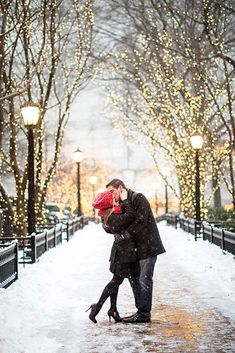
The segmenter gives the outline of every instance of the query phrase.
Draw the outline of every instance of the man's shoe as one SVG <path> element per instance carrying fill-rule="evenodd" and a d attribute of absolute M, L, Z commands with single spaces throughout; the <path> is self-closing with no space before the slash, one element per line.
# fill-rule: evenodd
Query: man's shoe
<path fill-rule="evenodd" d="M 137 313 L 131 317 L 127 318 L 123 318 L 123 322 L 126 323 L 149 323 L 151 321 L 150 317 L 146 317 L 138 313 Z"/>
<path fill-rule="evenodd" d="M 128 320 L 133 318 L 139 313 L 137 312 L 129 316 L 123 318 L 124 320 Z"/>

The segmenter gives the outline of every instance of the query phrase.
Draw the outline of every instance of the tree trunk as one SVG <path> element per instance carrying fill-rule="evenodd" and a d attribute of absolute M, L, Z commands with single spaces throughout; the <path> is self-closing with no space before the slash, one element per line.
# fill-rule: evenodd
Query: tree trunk
<path fill-rule="evenodd" d="M 217 209 L 221 209 L 222 205 L 221 198 L 221 190 L 219 186 L 215 191 L 214 194 L 214 200 L 213 198 L 214 208 Z M 216 188 L 217 184 L 217 179 L 215 176 L 212 180 L 212 187 L 215 188 Z"/>

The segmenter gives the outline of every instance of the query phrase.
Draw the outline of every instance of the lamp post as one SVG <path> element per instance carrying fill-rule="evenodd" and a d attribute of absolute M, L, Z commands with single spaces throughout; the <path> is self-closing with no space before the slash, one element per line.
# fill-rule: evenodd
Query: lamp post
<path fill-rule="evenodd" d="M 22 113 L 24 123 L 27 129 L 28 145 L 28 167 L 27 165 L 28 171 L 28 201 L 27 210 L 28 232 L 29 235 L 36 232 L 35 223 L 35 187 L 34 164 L 34 129 L 37 124 L 39 119 L 40 111 L 39 106 L 31 102 L 24 104 L 21 108 L 21 115 Z"/>
<path fill-rule="evenodd" d="M 78 217 L 82 215 L 81 206 L 80 186 L 80 163 L 82 162 L 83 158 L 83 152 L 81 150 L 77 149 L 73 154 L 74 159 L 77 164 L 77 215 Z"/>
<path fill-rule="evenodd" d="M 165 180 L 165 214 L 168 213 L 168 206 L 169 202 L 168 191 L 167 178 L 169 174 L 169 169 L 168 167 L 164 167 L 163 170 L 164 180 L 165 178 L 164 182 Z"/>
<path fill-rule="evenodd" d="M 90 184 L 92 185 L 93 199 L 94 201 L 95 195 L 95 186 L 97 182 L 97 176 L 93 176 L 95 175 L 91 176 L 90 177 Z M 93 216 L 95 220 L 95 209 L 93 206 Z"/>
<path fill-rule="evenodd" d="M 160 187 L 159 183 L 157 181 L 156 184 L 155 182 L 153 186 L 154 188 L 154 195 L 155 207 L 155 211 L 156 217 L 157 217 L 159 205 L 158 204 L 158 191 Z"/>
<path fill-rule="evenodd" d="M 166 182 L 165 185 L 165 214 L 168 213 L 168 187 Z"/>
<path fill-rule="evenodd" d="M 201 195 L 200 194 L 200 168 L 199 151 L 202 147 L 203 143 L 203 139 L 202 136 L 198 135 L 193 135 L 195 136 L 191 136 L 190 140 L 192 146 L 195 151 L 195 167 L 196 171 L 195 182 L 195 192 L 196 210 L 195 208 L 196 214 L 196 219 L 197 221 L 201 221 L 201 217 L 200 200 Z"/>

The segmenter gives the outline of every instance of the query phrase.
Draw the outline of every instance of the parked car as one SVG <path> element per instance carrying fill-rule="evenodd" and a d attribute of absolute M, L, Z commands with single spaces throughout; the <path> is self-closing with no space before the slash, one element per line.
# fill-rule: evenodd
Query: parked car
<path fill-rule="evenodd" d="M 56 223 L 68 221 L 69 217 L 68 215 L 61 211 L 61 210 L 58 204 L 53 202 L 47 202 L 45 205 L 46 218 L 51 217 L 55 218 L 54 219 L 54 223 Z"/>
<path fill-rule="evenodd" d="M 63 213 L 69 217 L 71 220 L 74 216 L 74 213 L 73 215 L 72 210 L 70 206 L 68 205 L 63 205 Z"/>

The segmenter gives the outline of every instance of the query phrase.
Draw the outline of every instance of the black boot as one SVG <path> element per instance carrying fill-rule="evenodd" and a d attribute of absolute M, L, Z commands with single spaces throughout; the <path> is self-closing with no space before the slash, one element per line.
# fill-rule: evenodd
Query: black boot
<path fill-rule="evenodd" d="M 116 322 L 122 322 L 122 319 L 119 314 L 117 310 L 118 309 L 110 308 L 107 313 L 107 314 L 109 317 L 109 321 L 111 321 L 111 318 L 112 316 L 115 321 Z"/>
<path fill-rule="evenodd" d="M 123 318 L 123 322 L 126 323 L 147 323 L 151 322 L 151 318 L 149 317 L 144 316 L 140 314 L 137 312 L 136 314 L 129 317 Z"/>
<path fill-rule="evenodd" d="M 96 316 L 99 312 L 101 308 L 100 306 L 96 304 L 92 304 L 86 311 L 87 311 L 91 309 L 91 311 L 89 317 L 92 322 L 97 323 Z"/>

